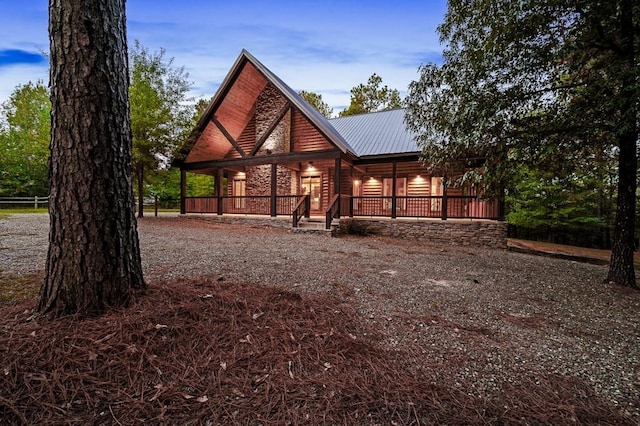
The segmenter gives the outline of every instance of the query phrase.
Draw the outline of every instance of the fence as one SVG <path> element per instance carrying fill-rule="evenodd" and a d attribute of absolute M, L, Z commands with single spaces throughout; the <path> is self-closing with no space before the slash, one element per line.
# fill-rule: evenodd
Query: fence
<path fill-rule="evenodd" d="M 0 197 L 0 208 L 33 208 L 35 209 L 48 207 L 49 196 L 40 197 L 38 196 L 34 196 L 32 197 Z"/>

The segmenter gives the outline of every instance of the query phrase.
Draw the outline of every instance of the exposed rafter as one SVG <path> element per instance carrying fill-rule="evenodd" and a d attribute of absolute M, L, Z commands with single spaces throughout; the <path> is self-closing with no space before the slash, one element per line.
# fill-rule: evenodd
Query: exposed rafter
<path fill-rule="evenodd" d="M 211 116 L 211 120 L 218 128 L 223 134 L 225 137 L 231 144 L 241 156 L 242 158 L 246 158 L 246 153 L 244 151 L 239 145 L 236 140 L 232 137 L 224 127 L 218 120 L 215 116 Z"/>

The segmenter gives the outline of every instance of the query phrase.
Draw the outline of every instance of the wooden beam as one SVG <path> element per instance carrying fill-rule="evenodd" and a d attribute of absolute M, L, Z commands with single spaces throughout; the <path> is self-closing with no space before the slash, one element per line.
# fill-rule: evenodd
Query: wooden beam
<path fill-rule="evenodd" d="M 284 105 L 279 111 L 276 117 L 269 126 L 257 142 L 249 155 L 251 157 L 255 156 L 271 134 L 275 129 L 286 114 L 291 108 L 291 104 L 288 100 Z"/>
<path fill-rule="evenodd" d="M 215 189 L 214 189 L 217 201 L 217 214 L 222 216 L 223 212 L 223 189 L 224 173 L 224 169 L 219 168 L 217 172 L 215 183 Z"/>
<path fill-rule="evenodd" d="M 391 207 L 392 211 L 391 214 L 391 218 L 395 219 L 397 216 L 397 165 L 396 161 L 393 161 L 392 166 L 392 200 Z"/>
<path fill-rule="evenodd" d="M 182 170 L 195 170 L 211 168 L 219 168 L 251 166 L 267 164 L 278 164 L 313 161 L 325 159 L 331 159 L 340 158 L 342 153 L 337 149 L 328 150 L 314 151 L 299 153 L 288 153 L 274 154 L 267 156 L 248 157 L 239 159 L 217 160 L 184 163 L 180 166 Z"/>
<path fill-rule="evenodd" d="M 246 157 L 246 153 L 243 150 L 238 144 L 235 140 L 227 131 L 214 115 L 214 116 L 211 117 L 211 121 L 215 124 L 225 137 L 242 157 Z"/>

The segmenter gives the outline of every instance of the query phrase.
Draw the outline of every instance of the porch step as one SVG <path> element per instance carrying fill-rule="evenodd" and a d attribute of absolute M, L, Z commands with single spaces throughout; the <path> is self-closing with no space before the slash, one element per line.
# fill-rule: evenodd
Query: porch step
<path fill-rule="evenodd" d="M 321 234 L 325 234 L 325 233 L 330 235 L 333 229 L 339 226 L 339 219 L 333 219 L 331 226 L 332 229 L 325 229 L 325 221 L 321 219 L 312 219 L 303 218 L 298 224 L 298 228 L 292 228 L 294 232 L 314 233 Z"/>

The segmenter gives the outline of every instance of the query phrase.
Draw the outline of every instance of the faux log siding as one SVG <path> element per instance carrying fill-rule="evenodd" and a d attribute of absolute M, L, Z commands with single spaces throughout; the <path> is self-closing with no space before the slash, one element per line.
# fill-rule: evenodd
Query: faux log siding
<path fill-rule="evenodd" d="M 336 148 L 322 136 L 311 123 L 308 122 L 299 111 L 294 110 L 292 116 L 292 126 L 293 148 L 293 152 L 303 152 L 331 149 Z"/>
<path fill-rule="evenodd" d="M 374 197 L 378 197 L 382 196 L 382 179 L 377 179 L 367 178 L 362 181 L 363 188 L 362 186 L 362 195 L 365 197 L 369 196 Z"/>
<path fill-rule="evenodd" d="M 414 176 L 410 176 L 408 180 L 408 184 L 407 193 L 408 196 L 426 196 L 430 195 L 430 176 L 425 177 L 421 174 L 420 177 Z"/>
<path fill-rule="evenodd" d="M 323 173 L 322 178 L 322 203 L 321 208 L 323 211 L 327 208 L 330 201 L 330 195 L 332 198 L 332 192 L 331 188 L 332 178 L 330 183 L 329 173 Z"/>
<path fill-rule="evenodd" d="M 351 195 L 353 187 L 353 178 L 351 177 L 351 173 L 349 168 L 345 168 L 343 167 L 341 171 L 341 184 L 340 193 L 342 194 Z"/>

